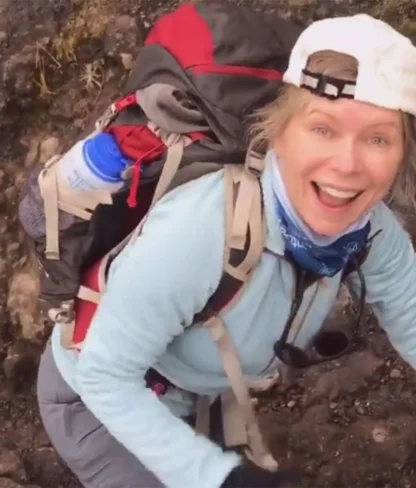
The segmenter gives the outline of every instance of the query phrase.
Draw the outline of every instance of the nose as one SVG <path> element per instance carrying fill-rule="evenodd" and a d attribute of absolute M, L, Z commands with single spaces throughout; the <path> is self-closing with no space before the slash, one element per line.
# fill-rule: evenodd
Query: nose
<path fill-rule="evenodd" d="M 337 149 L 337 154 L 333 161 L 335 167 L 334 169 L 339 172 L 345 174 L 354 174 L 359 172 L 361 165 L 359 152 L 356 143 L 352 140 L 348 140 L 342 142 Z"/>

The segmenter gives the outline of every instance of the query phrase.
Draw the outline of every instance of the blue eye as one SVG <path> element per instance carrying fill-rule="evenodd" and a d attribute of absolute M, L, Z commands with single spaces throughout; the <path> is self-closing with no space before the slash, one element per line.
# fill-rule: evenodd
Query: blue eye
<path fill-rule="evenodd" d="M 321 136 L 326 137 L 330 136 L 331 132 L 331 131 L 328 127 L 324 126 L 316 126 L 318 127 L 313 127 L 312 131 Z"/>
<path fill-rule="evenodd" d="M 378 136 L 374 136 L 370 138 L 371 145 L 372 144 L 379 146 L 387 144 L 388 142 L 384 137 Z"/>

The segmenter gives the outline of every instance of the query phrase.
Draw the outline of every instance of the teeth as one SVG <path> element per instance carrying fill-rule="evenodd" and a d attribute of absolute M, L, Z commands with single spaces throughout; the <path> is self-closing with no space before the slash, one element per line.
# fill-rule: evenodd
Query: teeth
<path fill-rule="evenodd" d="M 317 183 L 317 185 L 321 190 L 330 195 L 337 198 L 348 199 L 352 198 L 358 195 L 359 191 L 346 190 L 342 190 L 336 189 L 332 187 L 321 185 Z"/>

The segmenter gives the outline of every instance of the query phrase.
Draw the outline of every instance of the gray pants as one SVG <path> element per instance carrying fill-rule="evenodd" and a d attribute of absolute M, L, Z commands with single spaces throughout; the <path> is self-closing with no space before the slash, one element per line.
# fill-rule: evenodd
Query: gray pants
<path fill-rule="evenodd" d="M 37 394 L 41 417 L 46 431 L 58 454 L 86 488 L 159 488 L 165 486 L 139 462 L 136 458 L 111 436 L 104 426 L 99 422 L 83 403 L 80 398 L 66 383 L 59 372 L 55 363 L 49 343 L 42 356 L 38 375 Z"/>

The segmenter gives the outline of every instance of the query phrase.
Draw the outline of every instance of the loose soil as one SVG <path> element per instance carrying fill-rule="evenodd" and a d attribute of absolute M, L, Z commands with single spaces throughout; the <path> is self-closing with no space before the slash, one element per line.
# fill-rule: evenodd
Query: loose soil
<path fill-rule="evenodd" d="M 300 471 L 303 476 L 303 487 L 318 488 L 411 488 L 416 486 L 416 373 L 399 359 L 369 313 L 356 351 L 336 361 L 311 369 L 297 377 L 295 372 L 288 372 L 285 383 L 272 392 L 259 395 L 262 424 L 282 467 Z M 0 413 L 1 445 L 5 451 L 0 446 L 0 475 L 11 476 L 15 481 L 44 488 L 80 488 L 79 484 L 62 464 L 48 441 L 40 422 L 33 387 L 11 392 L 8 384 L 3 377 L 0 383 Z M 21 374 L 33 377 L 33 371 L 22 368 Z M 18 455 L 18 461 L 13 458 L 10 466 L 10 452 Z"/>

